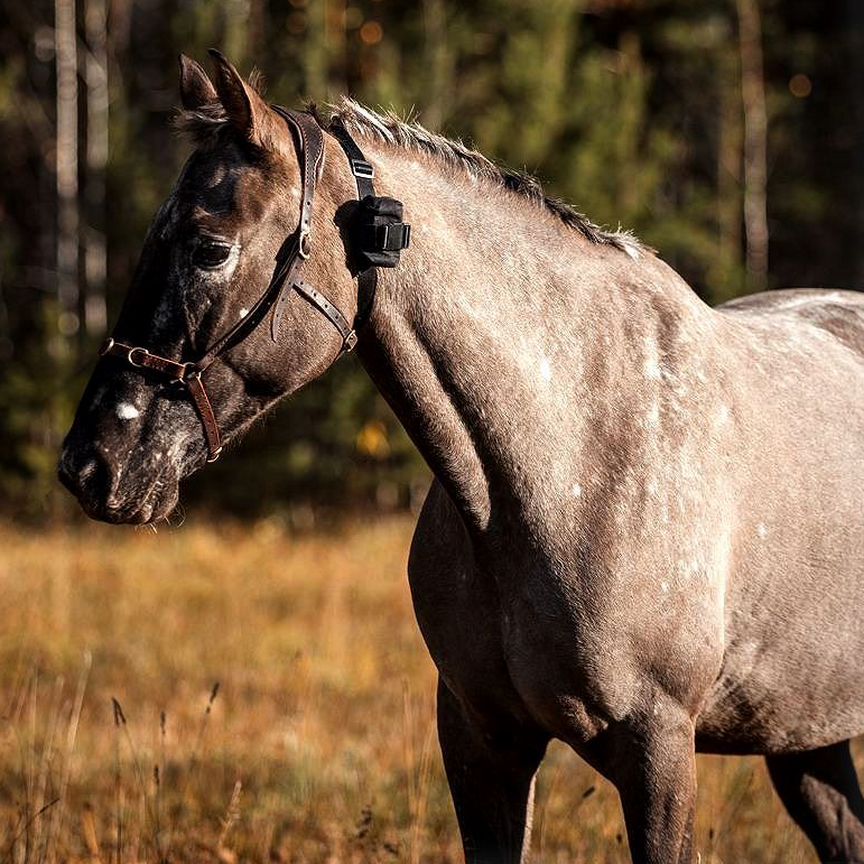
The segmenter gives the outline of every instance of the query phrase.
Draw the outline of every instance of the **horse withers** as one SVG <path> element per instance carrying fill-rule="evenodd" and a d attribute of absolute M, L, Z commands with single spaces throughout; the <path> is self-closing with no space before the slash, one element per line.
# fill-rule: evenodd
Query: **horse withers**
<path fill-rule="evenodd" d="M 313 109 L 293 125 L 216 53 L 213 79 L 190 59 L 181 58 L 182 125 L 197 146 L 155 219 L 114 334 L 115 343 L 93 372 L 62 453 L 59 474 L 91 517 L 140 524 L 165 518 L 177 503 L 179 481 L 215 456 L 197 386 L 204 388 L 220 436 L 230 442 L 276 402 L 323 373 L 346 348 L 346 336 L 321 307 L 325 302 L 350 325 L 363 312 L 357 347 L 360 359 L 436 474 L 410 549 L 409 577 L 419 624 L 439 671 L 438 720 L 440 743 L 468 862 L 518 862 L 527 858 L 535 773 L 551 738 L 563 740 L 619 788 L 634 862 L 691 862 L 697 751 L 765 755 L 776 790 L 823 860 L 864 861 L 864 808 L 848 744 L 864 727 L 864 681 L 855 662 L 864 648 L 860 611 L 864 604 L 864 296 L 848 291 L 774 291 L 709 309 L 677 274 L 628 234 L 604 232 L 563 203 L 545 198 L 537 182 L 502 169 L 460 144 L 347 101 L 327 116 Z M 350 218 L 359 196 L 357 169 L 339 129 L 361 150 L 378 194 L 400 200 L 414 235 L 397 268 L 379 271 L 373 302 L 357 286 Z M 215 354 L 208 350 L 252 311 L 256 315 Z"/>

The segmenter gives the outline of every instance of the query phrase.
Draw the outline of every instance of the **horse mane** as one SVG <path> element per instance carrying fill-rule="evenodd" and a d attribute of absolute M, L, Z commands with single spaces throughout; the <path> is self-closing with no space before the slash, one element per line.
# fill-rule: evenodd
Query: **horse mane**
<path fill-rule="evenodd" d="M 401 118 L 392 111 L 378 112 L 344 96 L 338 105 L 326 105 L 323 110 L 312 102 L 306 107 L 324 129 L 337 118 L 350 132 L 389 144 L 429 154 L 449 167 L 513 192 L 554 214 L 561 222 L 577 231 L 592 243 L 614 247 L 634 257 L 646 249 L 630 231 L 620 229 L 612 231 L 600 227 L 572 206 L 558 198 L 547 196 L 541 184 L 535 177 L 500 165 L 458 139 L 452 139 L 430 131 L 414 120 Z M 229 120 L 221 103 L 215 102 L 193 109 L 179 109 L 173 125 L 197 146 L 212 146 L 220 137 Z M 249 80 L 250 86 L 263 96 L 262 76 L 254 71 Z"/>
<path fill-rule="evenodd" d="M 593 243 L 615 247 L 634 257 L 646 249 L 630 231 L 620 229 L 612 231 L 600 227 L 568 203 L 546 195 L 541 184 L 535 177 L 500 165 L 458 139 L 452 139 L 430 131 L 412 119 L 403 119 L 392 111 L 378 112 L 344 96 L 338 105 L 325 105 L 326 116 L 314 103 L 306 106 L 324 128 L 336 119 L 340 120 L 350 132 L 397 146 L 429 154 L 454 169 L 463 171 L 472 177 L 492 183 L 526 198 L 534 204 L 551 212 L 567 226 L 576 230 Z"/>

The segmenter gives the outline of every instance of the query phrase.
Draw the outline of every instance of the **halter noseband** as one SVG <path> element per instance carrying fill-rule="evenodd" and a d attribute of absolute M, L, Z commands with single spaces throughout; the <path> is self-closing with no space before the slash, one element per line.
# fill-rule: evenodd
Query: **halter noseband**
<path fill-rule="evenodd" d="M 357 260 L 358 296 L 358 313 L 352 326 L 338 308 L 323 294 L 299 277 L 299 270 L 310 253 L 312 209 L 316 184 L 323 171 L 324 139 L 321 127 L 310 114 L 272 106 L 289 124 L 297 149 L 301 172 L 301 195 L 300 216 L 297 229 L 282 245 L 276 257 L 276 267 L 268 286 L 246 315 L 214 341 L 198 360 L 180 362 L 154 354 L 142 347 L 132 346 L 110 338 L 100 347 L 99 356 L 117 358 L 137 369 L 149 370 L 186 389 L 200 419 L 208 448 L 208 462 L 216 461 L 222 449 L 220 427 L 202 379 L 203 374 L 219 356 L 248 337 L 272 310 L 270 333 L 275 342 L 286 310 L 289 293 L 282 290 L 285 285 L 296 291 L 331 322 L 343 340 L 337 357 L 351 351 L 357 343 L 356 330 L 371 312 L 377 280 L 377 266 L 395 267 L 401 249 L 409 247 L 411 226 L 401 222 L 402 206 L 399 201 L 374 195 L 374 169 L 338 118 L 333 121 L 328 129 L 339 142 L 346 154 L 357 185 L 359 204 L 349 230 L 353 254 Z"/>

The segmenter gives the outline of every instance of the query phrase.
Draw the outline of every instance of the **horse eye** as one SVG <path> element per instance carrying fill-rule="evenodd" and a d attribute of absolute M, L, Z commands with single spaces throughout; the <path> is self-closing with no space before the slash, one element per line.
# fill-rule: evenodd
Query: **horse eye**
<path fill-rule="evenodd" d="M 218 242 L 204 240 L 195 249 L 192 254 L 192 261 L 195 266 L 202 269 L 214 269 L 224 264 L 231 252 L 231 246 Z"/>

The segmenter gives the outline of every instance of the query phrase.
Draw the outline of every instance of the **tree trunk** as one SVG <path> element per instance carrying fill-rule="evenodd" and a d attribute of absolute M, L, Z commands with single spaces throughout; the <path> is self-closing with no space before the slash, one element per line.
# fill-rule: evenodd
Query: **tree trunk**
<path fill-rule="evenodd" d="M 864 285 L 864 143 L 864 105 L 860 96 L 860 83 L 864 77 L 864 15 L 864 8 L 858 0 L 847 0 L 845 18 L 847 37 L 846 56 L 850 59 L 847 94 L 852 115 L 852 140 L 857 142 L 852 159 L 850 185 L 852 192 L 852 206 L 850 210 L 854 221 L 853 246 L 851 253 L 851 285 L 861 289 Z"/>
<path fill-rule="evenodd" d="M 450 65 L 447 42 L 447 27 L 445 3 L 441 0 L 423 0 L 424 46 L 428 76 L 426 84 L 426 98 L 423 110 L 423 123 L 433 130 L 439 129 L 443 124 L 445 110 L 450 94 Z"/>
<path fill-rule="evenodd" d="M 73 336 L 79 329 L 79 298 L 78 275 L 79 240 L 78 185 L 78 116 L 76 19 L 75 0 L 55 0 L 56 104 L 56 152 L 57 242 L 56 251 L 58 319 L 59 332 L 66 336 Z"/>
<path fill-rule="evenodd" d="M 741 61 L 741 86 L 744 120 L 744 218 L 747 247 L 746 252 L 747 273 L 751 291 L 762 291 L 767 287 L 769 234 L 767 215 L 767 119 L 763 64 L 761 22 L 758 0 L 737 0 L 740 57 Z"/>
<path fill-rule="evenodd" d="M 88 50 L 85 67 L 85 76 L 87 88 L 86 183 L 87 226 L 85 237 L 85 278 L 84 327 L 87 336 L 98 337 L 104 335 L 107 324 L 106 295 L 107 255 L 105 233 L 106 207 L 106 169 L 108 157 L 109 109 L 106 0 L 85 0 L 85 27 Z"/>
<path fill-rule="evenodd" d="M 315 0 L 306 6 L 307 24 L 306 38 L 304 44 L 304 83 L 307 95 L 319 101 L 327 98 L 328 83 L 327 0 Z"/>
<path fill-rule="evenodd" d="M 727 51 L 725 47 L 720 50 L 717 74 L 721 77 L 717 158 L 717 221 L 720 252 L 719 282 L 714 297 L 719 300 L 730 299 L 742 293 L 742 211 L 743 135 L 741 102 L 738 85 L 739 67 L 738 53 L 733 42 Z M 731 22 L 727 37 L 733 37 Z"/>

